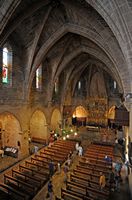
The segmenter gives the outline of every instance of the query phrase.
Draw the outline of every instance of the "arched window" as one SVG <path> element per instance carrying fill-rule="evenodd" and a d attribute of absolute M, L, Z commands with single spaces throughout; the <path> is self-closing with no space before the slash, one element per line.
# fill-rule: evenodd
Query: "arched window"
<path fill-rule="evenodd" d="M 11 47 L 9 45 L 5 45 L 3 48 L 3 52 L 2 59 L 3 57 L 2 64 L 2 83 L 8 85 L 12 85 L 12 54 Z"/>
<path fill-rule="evenodd" d="M 81 88 L 81 81 L 78 81 L 78 90 L 82 89 Z"/>
<path fill-rule="evenodd" d="M 115 80 L 114 82 L 114 89 L 118 88 L 117 87 L 117 84 Z"/>
<path fill-rule="evenodd" d="M 42 65 L 41 65 L 37 68 L 36 73 L 36 89 L 41 91 L 42 87 Z"/>
<path fill-rule="evenodd" d="M 58 78 L 57 78 L 54 84 L 54 91 L 56 95 L 58 92 L 58 86 L 59 86 L 58 82 L 59 82 Z"/>

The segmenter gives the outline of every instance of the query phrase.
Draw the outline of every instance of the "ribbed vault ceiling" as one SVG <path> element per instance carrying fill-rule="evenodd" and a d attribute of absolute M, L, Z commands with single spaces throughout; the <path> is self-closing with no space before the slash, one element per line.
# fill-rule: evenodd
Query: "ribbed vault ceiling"
<path fill-rule="evenodd" d="M 21 54 L 19 55 L 21 62 L 22 69 L 25 75 L 25 89 L 29 94 L 31 89 L 37 67 L 43 62 L 43 68 L 49 68 L 50 74 L 46 74 L 49 76 L 51 87 L 52 85 L 50 94 L 52 94 L 55 80 L 65 71 L 67 77 L 65 81 L 67 85 L 75 79 L 78 81 L 83 74 L 90 76 L 93 66 L 97 66 L 95 67 L 104 74 L 109 74 L 113 79 L 117 81 L 120 93 L 124 93 L 125 83 L 125 79 L 123 73 L 125 70 L 125 76 L 129 79 L 129 74 L 126 67 L 126 62 L 118 41 L 108 25 L 98 12 L 84 0 L 22 0 L 11 17 L 0 37 L 1 45 L 8 39 L 11 40 L 14 45 L 20 49 Z"/>

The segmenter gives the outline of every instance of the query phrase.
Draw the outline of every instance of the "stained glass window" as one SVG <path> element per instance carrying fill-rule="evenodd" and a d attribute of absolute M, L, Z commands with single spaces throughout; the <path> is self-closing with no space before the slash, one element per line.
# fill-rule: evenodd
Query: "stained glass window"
<path fill-rule="evenodd" d="M 2 82 L 4 83 L 8 83 L 8 50 L 5 46 L 5 48 L 3 48 L 3 62 L 2 75 Z"/>
<path fill-rule="evenodd" d="M 11 75 L 12 67 L 12 52 L 10 51 L 9 50 L 6 45 L 3 49 L 3 56 L 2 71 L 2 83 L 6 84 L 11 85 L 12 81 Z"/>
<path fill-rule="evenodd" d="M 42 65 L 41 65 L 37 68 L 36 73 L 36 88 L 37 90 L 41 90 L 42 88 Z"/>

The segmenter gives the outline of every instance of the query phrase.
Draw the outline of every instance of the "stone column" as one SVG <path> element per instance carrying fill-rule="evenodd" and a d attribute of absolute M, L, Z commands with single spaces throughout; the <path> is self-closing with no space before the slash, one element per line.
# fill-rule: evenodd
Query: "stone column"
<path fill-rule="evenodd" d="M 126 151 L 125 155 L 125 159 L 128 161 L 129 160 L 128 155 L 128 148 L 129 138 L 128 140 L 129 134 L 129 127 L 128 126 L 124 126 L 124 131 L 125 145 L 125 153 Z"/>
<path fill-rule="evenodd" d="M 128 133 L 128 137 L 130 137 L 132 142 L 132 98 L 131 99 L 127 99 L 124 103 L 124 104 L 127 109 L 129 113 L 129 122 Z"/>
<path fill-rule="evenodd" d="M 129 126 L 128 135 L 131 139 L 132 142 L 132 100 L 129 105 Z"/>

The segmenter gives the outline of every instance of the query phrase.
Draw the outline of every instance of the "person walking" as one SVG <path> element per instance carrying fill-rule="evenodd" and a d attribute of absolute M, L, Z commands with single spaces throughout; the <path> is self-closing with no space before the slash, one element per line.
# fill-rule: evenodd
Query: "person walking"
<path fill-rule="evenodd" d="M 52 177 L 54 173 L 54 164 L 52 160 L 51 160 L 49 164 L 49 176 Z"/>
<path fill-rule="evenodd" d="M 115 171 L 115 189 L 116 191 L 120 191 L 120 186 L 121 178 L 119 172 Z"/>
<path fill-rule="evenodd" d="M 114 191 L 115 185 L 114 187 L 115 183 L 115 175 L 113 170 L 112 170 L 109 175 L 109 187 L 110 191 Z"/>
<path fill-rule="evenodd" d="M 48 199 L 53 200 L 53 187 L 51 179 L 48 184 L 48 189 L 47 198 L 50 198 Z"/>
<path fill-rule="evenodd" d="M 68 172 L 69 170 L 68 163 L 66 162 L 63 169 L 64 173 L 64 183 L 66 183 L 68 178 Z"/>

